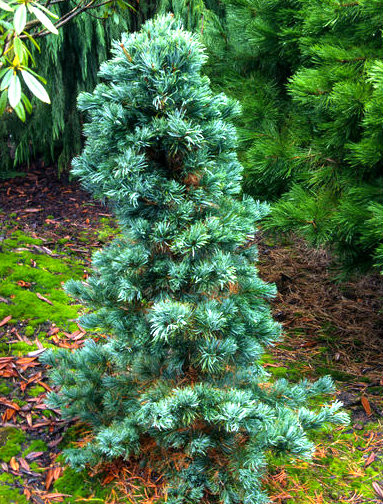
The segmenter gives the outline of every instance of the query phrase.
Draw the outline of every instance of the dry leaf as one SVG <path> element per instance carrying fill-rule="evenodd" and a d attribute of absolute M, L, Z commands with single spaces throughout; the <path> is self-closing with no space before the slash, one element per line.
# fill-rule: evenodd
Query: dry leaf
<path fill-rule="evenodd" d="M 30 491 L 26 488 L 24 488 L 24 492 L 23 490 L 25 496 L 27 500 L 31 500 L 30 499 L 32 495 Z"/>
<path fill-rule="evenodd" d="M 58 466 L 55 469 L 54 467 L 53 474 L 53 479 L 56 480 L 61 476 L 62 472 L 62 467 Z"/>
<path fill-rule="evenodd" d="M 60 476 L 62 472 L 62 467 L 58 466 L 56 466 L 56 467 L 48 469 L 46 477 L 45 486 L 45 487 L 47 491 L 50 487 L 53 481 L 57 480 Z"/>
<path fill-rule="evenodd" d="M 30 471 L 30 467 L 29 465 L 24 458 L 21 457 L 17 460 L 19 460 L 20 466 L 22 468 L 27 471 Z"/>
<path fill-rule="evenodd" d="M 13 416 L 15 416 L 16 412 L 14 409 L 8 408 L 7 408 L 3 414 L 2 417 L 3 424 L 4 423 L 12 419 Z"/>
<path fill-rule="evenodd" d="M 383 499 L 383 488 L 376 482 L 374 482 L 373 481 L 372 486 L 377 495 L 382 499 Z"/>
<path fill-rule="evenodd" d="M 59 332 L 59 328 L 57 327 L 53 327 L 49 330 L 48 335 L 48 336 L 52 336 L 58 333 Z"/>
<path fill-rule="evenodd" d="M 31 426 L 32 428 L 32 415 L 31 413 L 27 413 L 26 418 L 27 422 L 30 428 Z"/>
<path fill-rule="evenodd" d="M 372 411 L 368 399 L 364 396 L 361 397 L 361 402 L 364 409 L 367 415 L 370 416 L 372 415 Z"/>
<path fill-rule="evenodd" d="M 49 468 L 46 475 L 45 488 L 47 490 L 49 489 L 53 481 L 53 468 Z"/>
<path fill-rule="evenodd" d="M 12 457 L 9 463 L 11 469 L 17 472 L 18 472 L 19 468 L 19 464 L 16 459 L 15 457 Z"/>
<path fill-rule="evenodd" d="M 71 495 L 70 494 L 56 493 L 48 493 L 50 494 L 45 494 L 44 497 L 46 499 L 57 499 L 63 497 L 71 497 Z"/>
<path fill-rule="evenodd" d="M 22 280 L 19 280 L 17 283 L 17 285 L 23 288 L 28 288 L 32 285 L 31 284 L 30 282 L 26 282 Z"/>
<path fill-rule="evenodd" d="M 6 405 L 8 407 L 13 409 L 17 411 L 20 411 L 20 406 L 17 404 L 13 402 L 8 400 L 5 398 L 1 397 L 0 400 L 0 404 Z"/>
<path fill-rule="evenodd" d="M 36 296 L 41 300 L 51 305 L 53 305 L 53 304 L 50 300 L 43 296 L 39 293 L 36 293 Z"/>
<path fill-rule="evenodd" d="M 373 462 L 375 461 L 376 455 L 373 451 L 366 460 L 364 466 L 367 467 Z"/>
<path fill-rule="evenodd" d="M 45 453 L 40 451 L 41 452 L 32 452 L 25 456 L 28 460 L 33 460 L 42 456 Z"/>
<path fill-rule="evenodd" d="M 12 319 L 12 315 L 8 315 L 10 316 L 6 316 L 0 323 L 0 327 L 1 327 L 6 324 Z"/>

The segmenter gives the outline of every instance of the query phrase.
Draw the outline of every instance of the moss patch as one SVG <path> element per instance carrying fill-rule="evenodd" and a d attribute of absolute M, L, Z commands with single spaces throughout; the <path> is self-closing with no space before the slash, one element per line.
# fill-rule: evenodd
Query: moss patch
<path fill-rule="evenodd" d="M 0 303 L 0 320 L 10 314 L 13 321 L 30 320 L 24 334 L 29 337 L 33 335 L 35 327 L 47 321 L 53 322 L 63 327 L 68 327 L 68 320 L 77 318 L 80 306 L 71 304 L 73 302 L 63 290 L 62 284 L 72 278 L 81 278 L 83 271 L 83 265 L 78 261 L 63 255 L 59 257 L 52 257 L 43 253 L 36 253 L 34 246 L 41 246 L 43 242 L 17 231 L 7 239 L 2 242 L 2 249 L 0 255 L 0 296 L 9 300 L 10 304 Z M 52 305 L 38 298 L 37 293 L 49 300 Z"/>
<path fill-rule="evenodd" d="M 32 397 L 37 397 L 46 392 L 46 390 L 41 386 L 37 385 L 33 387 L 29 389 L 28 388 L 27 394 Z"/>
<path fill-rule="evenodd" d="M 0 484 L 0 504 L 27 504 L 27 500 L 23 492 L 20 488 L 14 487 L 8 484 Z"/>
<path fill-rule="evenodd" d="M 0 395 L 7 395 L 11 390 L 4 380 L 0 380 Z"/>
<path fill-rule="evenodd" d="M 87 502 L 95 503 L 99 502 L 104 503 L 106 498 L 112 489 L 110 487 L 102 487 L 98 477 L 90 478 L 86 471 L 78 472 L 75 471 L 69 467 L 67 467 L 62 475 L 54 484 L 54 491 L 71 495 L 71 497 L 66 497 L 63 502 L 70 504 L 75 504 L 82 498 L 87 500 Z"/>
<path fill-rule="evenodd" d="M 12 457 L 16 456 L 20 453 L 21 449 L 21 445 L 25 440 L 25 435 L 23 431 L 19 429 L 15 428 L 7 428 L 9 427 L 0 429 L 0 461 L 8 463 Z"/>

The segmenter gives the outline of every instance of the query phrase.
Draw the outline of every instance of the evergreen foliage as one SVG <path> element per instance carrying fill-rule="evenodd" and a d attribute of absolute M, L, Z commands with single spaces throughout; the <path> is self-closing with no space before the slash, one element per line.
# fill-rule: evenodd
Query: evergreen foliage
<path fill-rule="evenodd" d="M 101 8 L 90 14 L 84 13 L 73 19 L 55 36 L 50 36 L 38 40 L 42 50 L 37 55 L 37 50 L 32 51 L 39 65 L 39 73 L 47 79 L 47 89 L 53 103 L 49 106 L 35 99 L 31 100 L 34 106 L 32 115 L 24 125 L 14 114 L 2 118 L 0 129 L 0 152 L 1 156 L 0 171 L 10 170 L 14 164 L 28 163 L 39 155 L 47 162 L 58 162 L 59 172 L 67 170 L 72 157 L 81 151 L 81 118 L 76 106 L 76 100 L 80 91 L 93 89 L 97 81 L 97 73 L 100 65 L 108 56 L 112 41 L 120 36 L 123 31 L 137 29 L 143 21 L 154 13 L 153 0 L 142 0 L 135 10 L 127 9 L 114 13 L 106 12 Z M 77 3 L 73 0 L 65 2 L 55 2 L 49 8 L 61 18 L 71 10 Z M 114 7 L 107 5 L 107 10 Z"/>
<path fill-rule="evenodd" d="M 377 230 L 371 232 L 377 205 L 381 204 L 383 193 L 382 166 L 383 140 L 383 99 L 382 0 L 364 0 L 346 3 L 340 0 L 248 0 L 227 0 L 225 21 L 228 43 L 217 59 L 221 64 L 230 60 L 233 74 L 223 85 L 231 92 L 245 94 L 246 124 L 243 139 L 241 159 L 245 166 L 244 189 L 255 197 L 275 202 L 267 226 L 272 229 L 298 231 L 312 243 L 333 245 L 344 261 L 345 266 L 371 266 L 383 245 L 383 233 Z"/>
<path fill-rule="evenodd" d="M 260 487 L 268 450 L 306 458 L 313 449 L 306 430 L 319 427 L 325 422 L 343 423 L 347 420 L 336 403 L 313 410 L 307 408 L 312 397 L 333 391 L 328 377 L 313 383 L 305 381 L 292 385 L 283 379 L 271 383 L 259 361 L 265 347 L 280 339 L 280 326 L 272 319 L 267 300 L 276 293 L 274 287 L 259 279 L 254 263 L 257 253 L 251 241 L 256 231 L 256 223 L 269 209 L 248 196 L 239 198 L 242 167 L 236 158 L 236 133 L 231 121 L 238 113 L 238 103 L 222 94 L 212 94 L 207 76 L 200 75 L 206 56 L 197 36 L 185 31 L 171 14 L 146 23 L 140 32 L 122 36 L 122 44 L 113 43 L 113 59 L 101 65 L 102 82 L 93 93 L 81 93 L 78 106 L 90 118 L 84 129 L 87 139 L 82 155 L 73 161 L 73 172 L 94 196 L 107 201 L 119 219 L 122 235 L 93 257 L 93 273 L 86 283 L 71 281 L 66 289 L 91 310 L 80 319 L 83 326 L 109 336 L 87 341 L 83 348 L 72 353 L 64 349 L 45 355 L 43 360 L 53 366 L 52 378 L 61 391 L 50 394 L 50 404 L 61 409 L 63 417 L 78 417 L 92 427 L 93 438 L 80 449 L 66 450 L 67 459 L 77 469 L 107 459 L 136 456 L 168 479 L 168 502 L 214 502 L 259 504 L 269 502 Z"/>

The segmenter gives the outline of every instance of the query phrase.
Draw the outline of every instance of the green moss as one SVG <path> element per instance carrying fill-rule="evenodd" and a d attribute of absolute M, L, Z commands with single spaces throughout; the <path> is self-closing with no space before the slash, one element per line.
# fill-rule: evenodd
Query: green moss
<path fill-rule="evenodd" d="M 5 483 L 13 483 L 14 481 L 14 476 L 10 474 L 6 473 L 4 473 L 0 475 L 0 482 Z"/>
<path fill-rule="evenodd" d="M 46 392 L 44 388 L 41 386 L 37 385 L 27 390 L 27 394 L 32 397 L 37 397 Z"/>
<path fill-rule="evenodd" d="M 8 463 L 12 457 L 16 456 L 20 453 L 21 449 L 21 445 L 25 440 L 25 436 L 24 432 L 20 429 L 14 428 L 10 428 L 6 427 L 0 429 L 0 461 Z"/>
<path fill-rule="evenodd" d="M 59 238 L 61 239 L 57 240 L 57 244 L 60 244 L 61 245 L 66 243 L 69 242 L 69 238 Z"/>
<path fill-rule="evenodd" d="M 353 375 L 350 374 L 333 368 L 330 366 L 317 366 L 316 368 L 316 372 L 319 376 L 323 376 L 330 375 L 334 380 L 346 382 L 353 378 Z"/>
<path fill-rule="evenodd" d="M 113 226 L 113 222 L 114 221 L 109 218 L 100 218 L 99 222 L 101 226 L 96 230 L 96 234 L 99 241 L 104 242 L 108 241 L 113 238 L 117 235 L 119 234 L 119 230 L 115 227 Z"/>
<path fill-rule="evenodd" d="M 32 325 L 28 325 L 28 327 L 27 325 L 24 331 L 25 336 L 29 337 L 34 335 L 34 331 L 35 331 L 34 327 Z"/>
<path fill-rule="evenodd" d="M 38 464 L 37 462 L 32 462 L 30 465 L 29 463 L 31 471 L 38 472 L 44 472 L 45 470 L 45 468 L 41 468 Z"/>
<path fill-rule="evenodd" d="M 105 499 L 110 492 L 110 487 L 102 487 L 99 478 L 90 478 L 86 471 L 77 472 L 67 466 L 62 476 L 54 484 L 54 491 L 72 495 L 69 497 L 65 498 L 64 502 L 68 504 L 74 504 L 82 498 L 90 498 L 89 502 L 105 502 Z"/>
<path fill-rule="evenodd" d="M 23 495 L 23 491 L 19 488 L 15 488 L 6 484 L 2 484 L 0 487 L 0 504 L 27 504 L 27 501 L 25 495 Z"/>
<path fill-rule="evenodd" d="M 8 248 L 14 248 L 22 246 L 26 246 L 24 245 L 29 244 L 43 245 L 43 240 L 41 239 L 34 238 L 18 230 L 12 233 L 12 237 L 7 239 L 3 241 L 3 246 L 7 247 Z"/>
<path fill-rule="evenodd" d="M 42 415 L 49 419 L 50 418 L 54 417 L 55 415 L 56 414 L 52 411 L 47 409 L 42 411 Z"/>
<path fill-rule="evenodd" d="M 275 358 L 270 354 L 267 353 L 263 354 L 261 359 L 261 363 L 273 363 L 275 362 Z"/>
<path fill-rule="evenodd" d="M 38 349 L 37 345 L 36 344 L 30 345 L 27 343 L 23 342 L 19 342 L 17 343 L 13 343 L 10 347 L 11 353 L 14 355 L 18 356 L 22 356 L 30 352 Z"/>
<path fill-rule="evenodd" d="M 374 395 L 383 396 L 383 386 L 370 386 L 368 390 L 370 394 Z"/>
<path fill-rule="evenodd" d="M 48 448 L 45 442 L 41 440 L 33 440 L 30 444 L 27 449 L 23 451 L 23 458 L 27 455 L 32 452 L 43 452 L 47 450 Z"/>
<path fill-rule="evenodd" d="M 6 381 L 1 380 L 0 383 L 0 395 L 4 395 L 8 394 L 11 390 L 5 382 Z"/>
<path fill-rule="evenodd" d="M 265 368 L 267 372 L 271 374 L 275 379 L 286 378 L 292 381 L 299 381 L 302 377 L 302 364 L 297 362 L 291 362 L 288 367 L 282 365 L 278 365 L 278 368 L 274 366 L 278 364 L 273 356 L 269 354 L 265 353 L 261 359 L 261 364 L 266 364 Z M 267 366 L 267 364 L 272 364 L 271 366 Z"/>
<path fill-rule="evenodd" d="M 6 316 L 12 315 L 12 321 L 30 320 L 24 332 L 27 337 L 31 337 L 34 333 L 34 328 L 43 323 L 52 322 L 63 327 L 68 327 L 68 321 L 77 318 L 80 307 L 72 304 L 71 300 L 63 290 L 62 284 L 72 278 L 81 278 L 83 273 L 83 264 L 66 256 L 53 257 L 43 254 L 35 254 L 31 245 L 35 244 L 40 245 L 42 241 L 28 236 L 16 230 L 10 238 L 3 241 L 0 256 L 0 296 L 13 300 L 11 304 L 0 303 L 0 320 Z M 37 292 L 51 301 L 52 305 L 38 298 Z M 19 286 L 20 281 L 26 282 L 30 286 L 26 287 Z"/>
<path fill-rule="evenodd" d="M 288 372 L 288 368 L 287 368 L 283 366 L 277 368 L 273 367 L 270 367 L 269 370 L 274 377 L 277 378 L 284 378 L 287 376 Z"/>

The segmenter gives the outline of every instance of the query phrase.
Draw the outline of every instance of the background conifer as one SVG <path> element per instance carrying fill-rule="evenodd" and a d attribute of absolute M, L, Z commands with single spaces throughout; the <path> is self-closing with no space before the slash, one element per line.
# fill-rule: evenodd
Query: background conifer
<path fill-rule="evenodd" d="M 221 34 L 215 31 L 222 44 L 208 44 L 213 52 L 219 50 L 214 60 L 219 65 L 212 75 L 219 75 L 218 81 L 228 93 L 239 97 L 246 107 L 240 134 L 242 141 L 240 158 L 245 167 L 244 190 L 258 198 L 274 202 L 268 226 L 277 230 L 298 232 L 315 245 L 330 245 L 337 251 L 345 267 L 368 267 L 379 262 L 383 241 L 383 232 L 372 224 L 382 212 L 383 180 L 382 176 L 383 116 L 381 112 L 383 100 L 382 0 L 363 0 L 356 2 L 304 0 L 226 0 L 225 29 Z M 231 66 L 231 72 L 222 71 L 224 64 Z"/>

